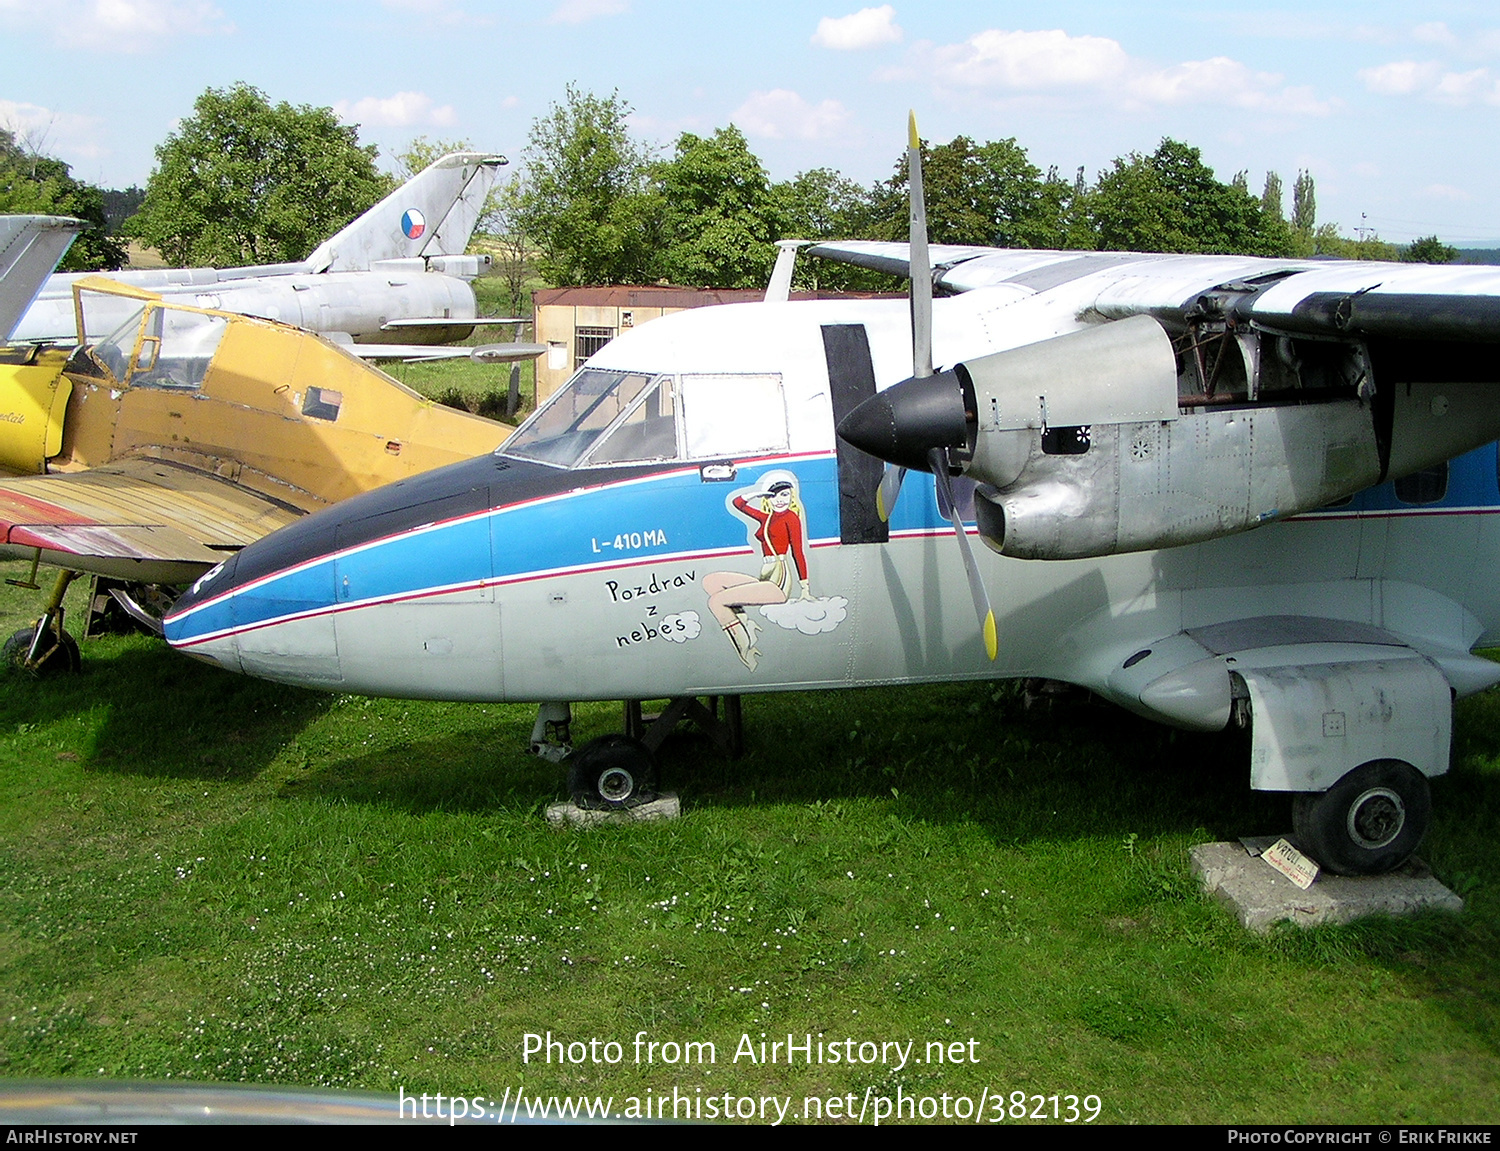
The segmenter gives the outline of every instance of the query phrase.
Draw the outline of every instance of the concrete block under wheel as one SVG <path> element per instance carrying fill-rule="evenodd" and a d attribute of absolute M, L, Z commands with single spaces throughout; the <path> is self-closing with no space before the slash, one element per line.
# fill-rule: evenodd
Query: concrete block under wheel
<path fill-rule="evenodd" d="M 548 822 L 554 825 L 590 826 L 674 819 L 680 815 L 680 803 L 676 792 L 662 793 L 657 799 L 633 807 L 602 809 L 583 809 L 570 800 L 550 804 L 544 811 Z"/>
<path fill-rule="evenodd" d="M 1197 845 L 1189 851 L 1193 868 L 1204 889 L 1235 913 L 1243 927 L 1264 934 L 1275 922 L 1288 921 L 1301 926 L 1348 922 L 1374 914 L 1404 915 L 1434 908 L 1454 912 L 1463 911 L 1463 900 L 1433 877 L 1424 863 L 1414 858 L 1394 872 L 1381 876 L 1345 877 L 1323 873 L 1304 891 L 1238 842 L 1220 842 Z"/>

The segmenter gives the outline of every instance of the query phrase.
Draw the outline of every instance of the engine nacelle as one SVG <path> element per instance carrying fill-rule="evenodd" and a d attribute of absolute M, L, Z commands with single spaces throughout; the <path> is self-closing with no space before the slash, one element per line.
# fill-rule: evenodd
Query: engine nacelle
<path fill-rule="evenodd" d="M 1076 558 L 1181 545 L 1234 533 L 1289 515 L 1322 507 L 1379 481 L 1380 464 L 1369 406 L 1356 399 L 1304 406 L 1189 413 L 1171 421 L 1099 424 L 1083 429 L 1005 432 L 1005 437 L 1026 437 L 1024 462 L 1014 480 L 1001 489 L 989 484 L 977 489 L 975 505 L 981 539 L 996 552 L 1022 558 Z"/>
<path fill-rule="evenodd" d="M 1326 504 L 1379 481 L 1381 468 L 1372 413 L 1352 377 L 1341 392 L 1298 395 L 1291 403 L 1256 404 L 1257 345 L 1233 342 L 1202 395 L 1191 391 L 1192 377 L 1166 331 L 1152 317 L 1138 316 L 967 362 L 958 368 L 972 388 L 977 427 L 965 473 L 980 482 L 975 505 L 981 538 L 994 550 L 1018 558 L 1069 559 L 1179 545 L 1215 538 Z"/>

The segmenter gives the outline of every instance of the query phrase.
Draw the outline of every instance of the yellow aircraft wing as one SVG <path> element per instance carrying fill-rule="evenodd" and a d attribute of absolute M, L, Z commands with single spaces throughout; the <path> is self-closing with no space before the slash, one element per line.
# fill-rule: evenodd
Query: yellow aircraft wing
<path fill-rule="evenodd" d="M 191 580 L 231 552 L 300 517 L 300 510 L 221 478 L 163 460 L 124 459 L 77 473 L 0 480 L 0 552 L 29 559 L 39 552 L 42 563 L 137 582 L 174 583 Z"/>

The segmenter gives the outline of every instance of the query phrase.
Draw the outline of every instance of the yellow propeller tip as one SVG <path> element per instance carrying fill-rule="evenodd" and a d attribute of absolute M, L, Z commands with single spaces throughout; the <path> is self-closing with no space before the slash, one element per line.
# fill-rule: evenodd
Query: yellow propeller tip
<path fill-rule="evenodd" d="M 883 489 L 877 489 L 876 495 L 877 513 L 882 522 L 888 522 L 889 518 L 889 514 L 884 504 L 883 493 Z"/>
<path fill-rule="evenodd" d="M 914 110 L 909 111 L 909 146 L 913 148 L 920 148 L 920 142 Z"/>
<path fill-rule="evenodd" d="M 988 658 L 992 661 L 996 660 L 998 653 L 998 643 L 996 623 L 993 611 L 986 614 L 983 629 L 984 640 Z"/>

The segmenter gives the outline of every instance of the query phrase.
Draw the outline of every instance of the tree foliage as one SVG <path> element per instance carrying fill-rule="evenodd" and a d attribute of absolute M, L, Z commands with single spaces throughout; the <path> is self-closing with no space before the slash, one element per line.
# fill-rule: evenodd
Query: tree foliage
<path fill-rule="evenodd" d="M 1292 236 L 1284 221 L 1269 216 L 1243 184 L 1223 185 L 1203 162 L 1199 149 L 1168 138 L 1150 155 L 1133 154 L 1116 160 L 1112 168 L 1102 175 L 1091 197 L 1090 209 L 1099 237 L 1099 248 L 1112 250 L 1251 254 L 1271 256 L 1291 254 Z"/>
<path fill-rule="evenodd" d="M 1435 264 L 1445 264 L 1454 262 L 1458 257 L 1458 251 L 1455 247 L 1444 244 L 1436 234 L 1414 240 L 1401 254 L 1402 261 Z"/>
<path fill-rule="evenodd" d="M 68 164 L 22 146 L 11 132 L 0 128 L 0 213 L 68 216 L 83 220 L 88 226 L 75 240 L 60 265 L 64 271 L 115 270 L 124 263 L 126 254 L 123 246 L 108 234 L 104 190 L 73 178 Z"/>
<path fill-rule="evenodd" d="M 660 207 L 647 182 L 653 157 L 648 149 L 631 138 L 626 121 L 632 109 L 616 92 L 602 98 L 569 85 L 564 100 L 534 122 L 524 156 L 527 177 L 521 203 L 521 223 L 539 250 L 538 270 L 550 283 L 578 285 L 642 282 L 653 278 L 654 242 Z"/>
<path fill-rule="evenodd" d="M 157 166 L 150 177 L 141 211 L 130 221 L 130 233 L 159 250 L 170 264 L 223 266 L 303 260 L 319 243 L 374 204 L 388 189 L 388 181 L 375 169 L 375 148 L 359 146 L 356 126 L 341 125 L 331 109 L 271 103 L 262 92 L 244 83 L 225 89 L 208 89 L 195 101 L 194 110 L 156 151 Z"/>
<path fill-rule="evenodd" d="M 687 132 L 679 136 L 672 159 L 654 166 L 651 182 L 662 209 L 658 270 L 661 276 L 674 283 L 732 288 L 762 286 L 767 282 L 776 253 L 774 241 L 787 235 L 784 200 L 773 195 L 769 176 L 749 149 L 742 133 L 732 125 L 704 138 Z"/>

